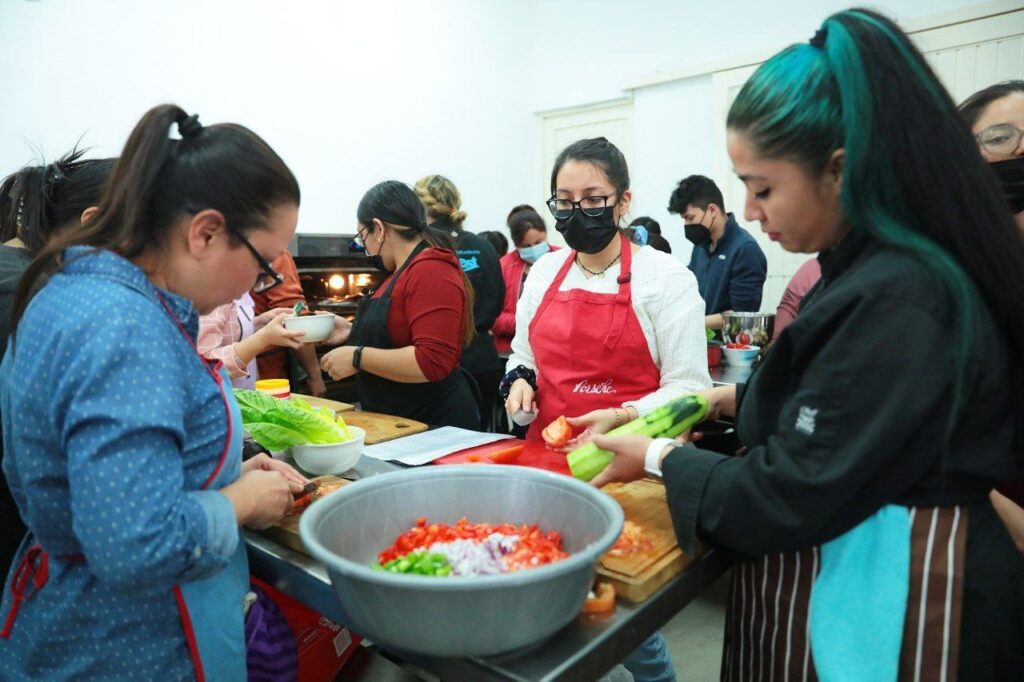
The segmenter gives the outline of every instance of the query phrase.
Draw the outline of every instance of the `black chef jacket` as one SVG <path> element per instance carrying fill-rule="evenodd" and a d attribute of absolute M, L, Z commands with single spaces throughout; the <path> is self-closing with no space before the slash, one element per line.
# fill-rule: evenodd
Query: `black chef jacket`
<path fill-rule="evenodd" d="M 1015 474 L 1014 430 L 1018 428 L 1010 409 L 1010 352 L 989 310 L 975 291 L 971 328 L 973 348 L 962 390 L 963 400 L 946 453 L 944 445 L 953 408 L 957 307 L 942 280 L 914 256 L 851 232 L 831 253 L 822 254 L 822 281 L 807 297 L 795 321 L 786 328 L 745 387 L 737 387 L 737 429 L 741 442 L 749 448 L 745 456 L 728 457 L 694 448 L 678 448 L 665 458 L 663 468 L 675 528 L 684 549 L 693 550 L 696 537 L 745 555 L 809 548 L 839 536 L 890 503 L 929 506 L 981 502 L 993 485 Z"/>

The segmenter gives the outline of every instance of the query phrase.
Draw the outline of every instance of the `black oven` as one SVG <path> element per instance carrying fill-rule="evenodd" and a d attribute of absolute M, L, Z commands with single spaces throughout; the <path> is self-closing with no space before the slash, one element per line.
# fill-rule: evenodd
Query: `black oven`
<path fill-rule="evenodd" d="M 362 248 L 355 243 L 355 235 L 314 233 L 298 233 L 292 240 L 289 250 L 295 261 L 304 295 L 309 308 L 314 311 L 323 310 L 332 312 L 353 321 L 359 301 L 363 298 L 364 292 L 375 287 L 386 276 L 369 264 Z M 354 378 L 334 382 L 325 373 L 324 377 L 328 398 L 350 403 L 356 402 L 357 398 Z M 318 346 L 317 351 L 318 357 L 329 351 L 330 347 Z"/>

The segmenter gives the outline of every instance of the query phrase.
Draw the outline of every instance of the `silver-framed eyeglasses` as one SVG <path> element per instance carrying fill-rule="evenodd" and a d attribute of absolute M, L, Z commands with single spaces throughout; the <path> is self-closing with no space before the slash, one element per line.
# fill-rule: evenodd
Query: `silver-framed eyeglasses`
<path fill-rule="evenodd" d="M 994 156 L 1013 154 L 1018 148 L 1024 135 L 1024 130 L 1008 123 L 989 126 L 975 135 L 975 139 L 981 147 Z"/>
<path fill-rule="evenodd" d="M 589 217 L 599 217 L 608 205 L 608 200 L 616 195 L 613 193 L 608 195 L 593 195 L 585 197 L 578 201 L 552 196 L 546 203 L 553 216 L 558 220 L 568 219 L 576 208 Z"/>

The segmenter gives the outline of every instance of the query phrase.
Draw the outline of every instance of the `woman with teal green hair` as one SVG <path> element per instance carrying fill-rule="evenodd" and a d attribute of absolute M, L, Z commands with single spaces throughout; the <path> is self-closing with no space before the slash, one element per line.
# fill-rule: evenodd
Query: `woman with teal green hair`
<path fill-rule="evenodd" d="M 722 669 L 722 679 L 918 680 L 1011 680 L 1024 674 L 1024 561 L 993 510 L 987 492 L 998 483 L 1020 478 L 1024 447 L 1024 319 L 1024 240 L 953 103 L 919 52 L 893 22 L 871 11 L 853 9 L 829 17 L 808 44 L 790 46 L 762 65 L 741 90 L 728 115 L 728 149 L 735 171 L 747 188 L 745 215 L 789 252 L 818 253 L 823 276 L 746 385 L 705 390 L 712 417 L 733 416 L 746 455 L 730 458 L 687 445 L 635 436 L 596 439 L 617 456 L 594 484 L 638 478 L 645 472 L 663 474 L 677 536 L 688 551 L 698 540 L 736 555 Z"/>

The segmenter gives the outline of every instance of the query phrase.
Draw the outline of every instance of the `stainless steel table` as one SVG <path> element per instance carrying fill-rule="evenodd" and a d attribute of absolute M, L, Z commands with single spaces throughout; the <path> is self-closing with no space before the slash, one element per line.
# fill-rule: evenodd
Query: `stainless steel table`
<path fill-rule="evenodd" d="M 406 662 L 442 679 L 503 680 L 565 680 L 596 679 L 611 669 L 725 572 L 731 564 L 721 552 L 711 551 L 641 604 L 618 603 L 614 615 L 599 623 L 587 623 L 577 619 L 554 636 L 527 651 L 486 659 L 449 659 L 405 658 Z M 247 529 L 243 534 L 247 545 L 251 573 L 333 620 L 344 624 L 324 566 L 303 554 L 292 550 Z M 353 478 L 385 474 L 400 467 L 364 457 L 354 471 Z"/>
<path fill-rule="evenodd" d="M 723 364 L 709 369 L 709 373 L 714 386 L 733 385 L 747 382 L 751 375 L 753 367 L 735 367 Z"/>

